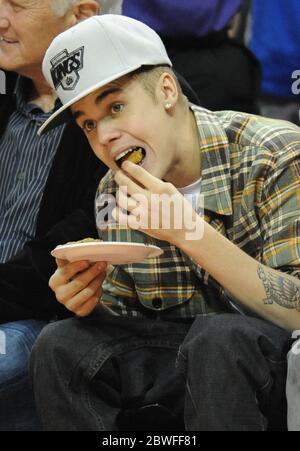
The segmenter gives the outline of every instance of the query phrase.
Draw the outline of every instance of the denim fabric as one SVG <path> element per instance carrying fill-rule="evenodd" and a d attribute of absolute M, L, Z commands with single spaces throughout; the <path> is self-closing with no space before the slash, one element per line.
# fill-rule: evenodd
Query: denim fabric
<path fill-rule="evenodd" d="M 288 412 L 288 431 L 300 431 L 300 339 L 293 346 L 288 356 L 288 367 L 287 390 Z"/>
<path fill-rule="evenodd" d="M 184 386 L 184 381 L 175 368 L 175 361 L 178 350 L 191 324 L 180 322 L 167 322 L 137 318 L 116 317 L 102 311 L 101 315 L 82 319 L 74 318 L 51 324 L 45 328 L 33 349 L 31 371 L 34 382 L 34 389 L 38 409 L 44 429 L 57 431 L 83 430 L 110 431 L 119 430 L 123 412 L 134 411 L 143 407 L 159 404 L 168 412 L 172 412 L 178 419 L 182 413 Z M 141 429 L 142 425 L 136 425 L 135 429 Z"/>
<path fill-rule="evenodd" d="M 46 323 L 42 321 L 30 320 L 15 322 L 0 325 L 0 340 L 1 344 L 0 349 L 0 431 L 26 431 L 39 430 L 40 426 L 37 417 L 32 389 L 30 386 L 28 372 L 29 358 L 32 347 L 38 335 Z"/>
<path fill-rule="evenodd" d="M 45 328 L 35 345 L 32 352 L 31 369 L 38 412 L 45 430 L 81 430 L 114 431 L 122 429 L 125 411 L 144 413 L 143 407 L 161 405 L 160 413 L 156 416 L 164 422 L 164 412 L 172 412 L 179 418 L 185 414 L 185 429 L 190 430 L 251 430 L 284 429 L 286 422 L 285 384 L 286 370 L 286 355 L 290 334 L 260 319 L 228 314 L 196 318 L 193 325 L 176 322 L 110 316 L 104 311 L 101 315 L 83 319 L 71 319 L 52 324 Z M 155 413 L 152 418 L 146 415 L 148 422 L 142 430 L 154 430 L 157 426 Z M 135 423 L 131 421 L 131 430 L 141 430 L 142 415 L 135 415 Z M 166 430 L 173 430 L 169 424 Z"/>
<path fill-rule="evenodd" d="M 286 430 L 286 407 L 285 388 L 287 365 L 286 357 L 290 344 L 290 333 L 260 319 L 232 314 L 222 314 L 211 317 L 198 317 L 191 328 L 184 342 L 180 348 L 177 364 L 178 369 L 184 373 L 186 380 L 185 423 L 188 430 L 213 431 L 249 431 Z"/>

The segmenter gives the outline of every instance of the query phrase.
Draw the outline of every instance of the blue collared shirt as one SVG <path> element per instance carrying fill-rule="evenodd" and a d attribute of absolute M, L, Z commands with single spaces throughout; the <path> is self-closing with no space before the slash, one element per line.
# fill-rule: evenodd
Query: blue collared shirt
<path fill-rule="evenodd" d="M 51 113 L 45 113 L 35 105 L 26 101 L 26 95 L 28 91 L 28 81 L 19 77 L 15 92 L 16 108 L 10 117 L 4 133 L 0 138 L 0 262 L 5 262 L 18 253 L 23 247 L 25 243 L 35 237 L 37 219 L 43 193 L 53 160 L 62 137 L 64 126 L 51 131 L 43 137 L 37 137 L 37 131 L 40 125 L 49 117 Z M 58 101 L 56 107 L 60 106 Z"/>

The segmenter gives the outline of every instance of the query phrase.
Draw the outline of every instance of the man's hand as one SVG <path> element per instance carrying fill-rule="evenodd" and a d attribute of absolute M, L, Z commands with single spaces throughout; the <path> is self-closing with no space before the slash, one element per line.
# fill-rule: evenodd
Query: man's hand
<path fill-rule="evenodd" d="M 88 316 L 96 307 L 102 294 L 102 284 L 106 277 L 107 264 L 104 262 L 98 262 L 94 264 L 84 261 L 80 261 L 72 263 L 62 260 L 56 260 L 58 268 L 49 281 L 49 286 L 55 293 L 57 300 L 73 313 L 80 317 Z"/>
<path fill-rule="evenodd" d="M 121 225 L 133 229 L 139 230 L 148 235 L 159 240 L 166 241 L 179 247 L 185 242 L 188 233 L 198 231 L 198 238 L 202 238 L 203 220 L 197 214 L 190 203 L 184 197 L 171 183 L 164 182 L 153 176 L 141 167 L 130 162 L 126 161 L 122 166 L 122 170 L 118 171 L 115 176 L 115 180 L 119 187 L 116 196 L 117 205 L 112 214 L 113 218 Z"/>

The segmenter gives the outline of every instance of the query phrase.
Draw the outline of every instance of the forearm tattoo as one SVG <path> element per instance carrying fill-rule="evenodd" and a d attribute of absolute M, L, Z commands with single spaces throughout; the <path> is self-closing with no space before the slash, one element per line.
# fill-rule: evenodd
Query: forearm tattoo
<path fill-rule="evenodd" d="M 275 274 L 271 271 L 267 271 L 261 264 L 258 267 L 257 273 L 259 277 L 262 281 L 264 286 L 267 297 L 263 301 L 264 305 L 272 304 L 276 303 L 281 306 L 290 309 L 300 309 L 300 287 L 295 283 L 283 275 L 281 277 L 280 273 Z"/>

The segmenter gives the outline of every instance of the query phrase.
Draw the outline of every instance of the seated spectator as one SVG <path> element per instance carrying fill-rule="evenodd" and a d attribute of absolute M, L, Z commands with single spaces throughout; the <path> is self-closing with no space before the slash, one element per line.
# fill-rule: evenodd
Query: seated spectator
<path fill-rule="evenodd" d="M 298 0 L 289 0 L 285 1 L 279 0 L 252 0 L 252 25 L 250 47 L 261 63 L 263 74 L 260 108 L 263 115 L 273 118 L 286 119 L 299 125 L 300 95 L 299 83 L 300 73 L 300 12 Z"/>
<path fill-rule="evenodd" d="M 107 168 L 91 154 L 87 141 L 73 124 L 63 125 L 42 139 L 37 136 L 37 131 L 41 123 L 59 108 L 60 104 L 55 93 L 48 86 L 42 74 L 41 65 L 46 49 L 56 35 L 85 18 L 98 13 L 99 9 L 98 1 L 90 0 L 50 0 L 28 1 L 20 0 L 15 4 L 9 1 L 0 1 L 0 68 L 6 73 L 6 95 L 0 95 L 0 321 L 0 336 L 5 338 L 5 353 L 0 353 L 0 431 L 39 430 L 39 423 L 35 411 L 33 395 L 28 379 L 28 361 L 32 345 L 47 321 L 68 316 L 67 310 L 60 308 L 48 286 L 49 276 L 55 271 L 50 251 L 59 243 L 97 234 L 93 220 L 93 199 L 99 179 L 106 173 Z"/>
<path fill-rule="evenodd" d="M 74 118 L 85 134 L 94 152 L 110 169 L 99 186 L 96 208 L 99 237 L 105 241 L 144 242 L 161 246 L 165 255 L 136 264 L 116 265 L 112 273 L 105 278 L 105 262 L 99 263 L 101 290 L 89 288 L 93 279 L 87 262 L 58 261 L 58 269 L 49 282 L 59 301 L 79 316 L 52 324 L 43 330 L 33 349 L 31 367 L 37 406 L 45 430 L 116 430 L 121 428 L 124 411 L 144 411 L 150 405 L 161 405 L 162 411 L 184 416 L 186 430 L 251 430 L 284 429 L 286 424 L 286 354 L 290 344 L 290 331 L 300 327 L 299 283 L 299 193 L 300 130 L 292 124 L 230 111 L 213 113 L 189 103 L 182 93 L 172 70 L 172 64 L 158 35 L 144 24 L 127 17 L 107 15 L 89 19 L 57 37 L 47 51 L 43 65 L 45 77 L 53 87 L 53 70 L 60 74 L 58 55 L 84 47 L 83 64 L 73 91 L 67 90 L 63 75 L 56 80 L 56 91 L 63 105 L 40 129 L 41 134 L 57 126 L 71 109 Z M 110 214 L 100 199 L 103 194 L 115 195 L 116 203 Z M 204 198 L 204 218 L 196 203 L 194 208 L 188 195 L 198 198 L 200 191 Z M 176 203 L 176 217 L 171 202 L 168 208 L 161 208 L 162 195 Z M 137 147 L 140 165 L 128 162 Z"/>
<path fill-rule="evenodd" d="M 17 9 L 9 2 L 0 2 L 0 67 L 6 71 L 6 95 L 0 95 L 0 232 L 0 336 L 5 337 L 6 347 L 5 354 L 0 353 L 0 430 L 37 430 L 39 425 L 34 406 L 33 394 L 28 381 L 28 360 L 33 343 L 47 321 L 68 316 L 68 310 L 60 307 L 48 285 L 49 278 L 55 269 L 55 263 L 49 252 L 57 245 L 69 241 L 98 236 L 94 222 L 93 202 L 99 180 L 108 169 L 91 154 L 87 140 L 74 123 L 63 125 L 43 139 L 37 138 L 37 130 L 43 121 L 59 108 L 60 104 L 55 94 L 48 86 L 42 74 L 41 64 L 45 51 L 56 34 L 88 16 L 98 14 L 100 2 L 92 0 L 52 0 L 41 0 L 37 3 L 19 0 Z M 185 81 L 181 79 L 186 93 L 195 101 L 196 97 Z M 105 3 L 101 11 L 105 13 L 113 9 L 114 3 Z M 97 267 L 91 272 L 97 275 Z"/>
<path fill-rule="evenodd" d="M 260 85 L 260 65 L 252 53 L 240 42 L 228 36 L 232 20 L 244 5 L 246 0 L 187 0 L 180 2 L 176 0 L 116 0 L 114 11 L 144 22 L 156 31 L 162 39 L 172 60 L 174 67 L 191 85 L 197 94 L 203 107 L 213 110 L 221 110 L 225 109 L 253 113 L 258 113 L 258 106 L 257 102 Z"/>

